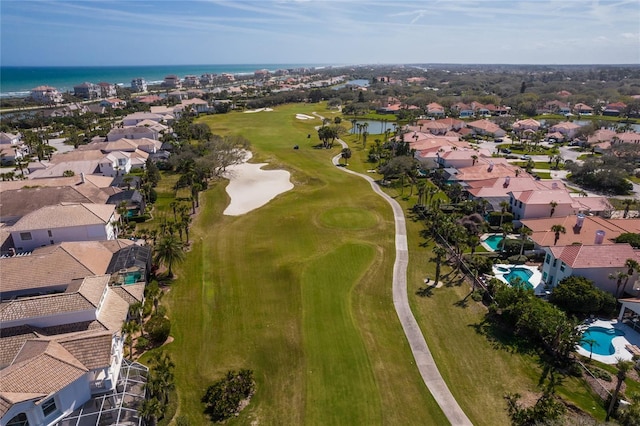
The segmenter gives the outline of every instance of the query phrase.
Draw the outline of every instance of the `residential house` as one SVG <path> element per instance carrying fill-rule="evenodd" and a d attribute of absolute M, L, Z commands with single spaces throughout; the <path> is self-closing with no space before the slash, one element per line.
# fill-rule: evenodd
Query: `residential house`
<path fill-rule="evenodd" d="M 124 239 L 117 240 L 65 242 L 34 249 L 32 253 L 25 253 L 14 255 L 5 255 L 0 258 L 0 263 L 3 273 L 3 284 L 0 288 L 0 300 L 4 301 L 36 295 L 65 292 L 71 280 L 80 279 L 88 276 L 108 274 L 118 274 L 122 268 L 132 268 L 135 264 L 128 264 L 117 269 L 111 267 L 116 264 L 123 264 L 114 260 L 131 257 L 129 248 L 133 246 L 142 248 L 133 252 L 134 257 L 149 266 L 141 266 L 137 269 L 138 279 L 134 281 L 131 277 L 127 279 L 127 285 L 136 282 L 147 282 L 151 259 L 150 247 L 146 246 L 137 246 L 132 241 Z M 115 276 L 112 281 L 120 281 Z"/>
<path fill-rule="evenodd" d="M 146 95 L 148 96 L 143 96 L 137 97 L 133 100 L 136 102 L 143 103 L 148 105 L 162 102 L 163 98 L 157 95 Z"/>
<path fill-rule="evenodd" d="M 122 126 L 135 126 L 140 122 L 145 120 L 149 120 L 161 123 L 173 118 L 168 116 L 167 114 L 157 114 L 146 112 L 136 112 L 123 117 L 122 122 Z"/>
<path fill-rule="evenodd" d="M 617 133 L 615 137 L 614 136 L 613 141 L 616 141 L 620 143 L 626 143 L 639 144 L 640 142 L 640 133 L 634 132 L 625 132 L 621 133 Z"/>
<path fill-rule="evenodd" d="M 21 252 L 30 251 L 38 247 L 55 244 L 57 242 L 72 241 L 111 240 L 117 238 L 117 224 L 118 215 L 113 205 L 84 203 L 64 204 L 43 207 L 27 214 L 18 220 L 10 229 L 16 251 Z"/>
<path fill-rule="evenodd" d="M 200 80 L 200 85 L 205 86 L 213 85 L 215 82 L 217 75 L 215 74 L 210 73 L 206 73 L 201 75 Z"/>
<path fill-rule="evenodd" d="M 487 116 L 491 115 L 491 111 L 484 105 L 478 102 L 474 101 L 470 105 L 476 116 Z"/>
<path fill-rule="evenodd" d="M 500 203 L 504 201 L 508 203 L 510 199 L 510 192 L 514 191 L 518 192 L 532 190 L 551 190 L 553 184 L 557 188 L 564 188 L 562 181 L 556 180 L 537 180 L 527 173 L 517 171 L 516 175 L 501 177 L 494 177 L 483 180 L 466 181 L 465 190 L 468 194 L 470 200 L 485 200 L 492 206 L 494 211 L 501 210 Z"/>
<path fill-rule="evenodd" d="M 132 92 L 147 92 L 148 88 L 148 86 L 146 80 L 142 78 L 135 78 L 131 80 L 131 84 L 130 85 Z"/>
<path fill-rule="evenodd" d="M 100 96 L 103 98 L 109 98 L 117 96 L 117 86 L 114 84 L 109 83 L 105 82 L 99 82 L 97 85 L 100 91 Z"/>
<path fill-rule="evenodd" d="M 4 132 L 0 132 L 0 145 L 9 145 L 16 146 L 21 144 L 21 135 L 19 134 L 15 134 Z"/>
<path fill-rule="evenodd" d="M 104 156 L 99 162 L 99 172 L 105 176 L 116 176 L 120 174 L 127 174 L 132 170 L 131 153 L 120 151 L 113 151 Z"/>
<path fill-rule="evenodd" d="M 110 99 L 105 99 L 100 102 L 101 106 L 110 108 L 115 109 L 120 109 L 126 107 L 127 104 L 126 101 L 122 100 L 118 98 L 108 98 Z"/>
<path fill-rule="evenodd" d="M 578 209 L 574 205 L 574 200 L 566 189 L 558 187 L 548 190 L 509 191 L 510 198 L 509 202 L 510 206 L 510 211 L 513 213 L 516 220 L 547 217 L 563 217 L 578 213 Z"/>
<path fill-rule="evenodd" d="M 448 175 L 447 180 L 460 183 L 466 187 L 471 181 L 485 180 L 495 178 L 505 178 L 521 173 L 521 168 L 510 164 L 503 158 L 483 159 L 472 166 L 459 169 L 453 168 L 449 169 L 453 174 Z"/>
<path fill-rule="evenodd" d="M 125 418 L 138 424 L 140 420 L 136 408 L 144 399 L 144 379 L 136 385 L 129 377 L 139 380 L 145 376 L 137 376 L 129 369 L 133 364 L 123 357 L 124 336 L 120 330 L 127 317 L 130 303 L 141 302 L 144 285 L 130 286 L 127 290 L 109 285 L 110 275 L 97 275 L 68 281 L 68 285 L 64 292 L 23 298 L 0 303 L 0 410 L 0 425 L 30 424 L 53 425 L 68 417 L 75 411 L 79 411 L 83 404 L 95 398 L 91 403 L 93 415 L 85 416 L 84 421 L 96 421 L 96 411 L 101 411 L 106 396 L 110 414 L 103 413 L 101 419 Z M 126 388 L 128 405 L 123 404 L 124 391 L 116 389 L 116 383 Z M 73 424 L 86 424 L 75 417 Z M 138 364 L 139 371 L 146 371 L 145 367 Z"/>
<path fill-rule="evenodd" d="M 620 102 L 616 102 L 614 103 L 610 103 L 605 106 L 602 112 L 602 115 L 607 116 L 619 116 L 624 112 L 627 107 L 626 103 Z"/>
<path fill-rule="evenodd" d="M 532 231 L 530 238 L 533 240 L 537 247 L 543 247 L 556 245 L 560 246 L 564 246 L 581 244 L 586 245 L 593 244 L 597 230 L 603 232 L 600 244 L 607 245 L 615 244 L 615 240 L 620 234 L 631 232 L 640 232 L 640 219 L 636 219 L 614 220 L 599 216 L 593 216 L 582 214 L 559 217 L 549 217 L 533 219 L 524 219 L 520 222 Z M 551 230 L 554 225 L 560 225 L 565 229 L 565 233 L 560 233 L 556 242 L 555 233 Z"/>
<path fill-rule="evenodd" d="M 34 101 L 49 104 L 57 104 L 63 102 L 63 98 L 56 88 L 49 86 L 38 86 L 38 87 L 31 89 L 30 96 Z"/>
<path fill-rule="evenodd" d="M 471 106 L 461 102 L 457 102 L 451 106 L 452 111 L 456 111 L 460 119 L 461 118 L 466 118 L 474 116 L 474 111 L 471 107 Z"/>
<path fill-rule="evenodd" d="M 475 134 L 490 136 L 495 137 L 502 137 L 506 135 L 506 131 L 502 129 L 496 124 L 486 119 L 482 119 L 467 123 L 467 127 L 471 129 Z"/>
<path fill-rule="evenodd" d="M 197 76 L 193 75 L 186 75 L 184 78 L 183 82 L 184 86 L 189 87 L 195 87 L 200 85 L 200 80 Z"/>
<path fill-rule="evenodd" d="M 578 130 L 581 126 L 575 123 L 571 122 L 563 122 L 556 124 L 550 128 L 550 132 L 557 132 L 563 135 L 568 140 L 574 139 Z"/>
<path fill-rule="evenodd" d="M 574 114 L 587 115 L 592 115 L 594 111 L 594 109 L 588 105 L 587 105 L 583 103 L 578 103 L 574 105 L 573 110 Z"/>
<path fill-rule="evenodd" d="M 616 280 L 609 279 L 609 275 L 619 272 L 627 272 L 628 268 L 624 264 L 629 258 L 640 262 L 640 250 L 635 250 L 628 244 L 619 244 L 605 245 L 598 243 L 600 237 L 598 233 L 594 238 L 594 243 L 587 245 L 577 245 L 545 247 L 545 259 L 542 266 L 543 281 L 549 286 L 555 286 L 563 279 L 570 276 L 580 276 L 593 281 L 597 287 L 617 296 L 621 296 L 624 290 L 637 296 L 638 292 L 637 288 L 638 272 L 634 273 L 627 282 L 633 284 L 625 289 L 618 288 Z"/>
<path fill-rule="evenodd" d="M 160 140 L 160 131 L 151 126 L 139 126 L 135 125 L 133 126 L 117 127 L 110 130 L 107 135 L 107 141 L 112 142 L 124 138 L 132 140 L 139 139 L 147 139 Z"/>
<path fill-rule="evenodd" d="M 563 115 L 570 114 L 571 110 L 570 105 L 565 102 L 560 101 L 556 100 L 552 100 L 554 101 L 549 101 L 545 103 L 540 113 L 555 113 Z"/>
<path fill-rule="evenodd" d="M 443 117 L 445 114 L 445 110 L 443 106 L 437 103 L 433 102 L 429 103 L 426 107 L 427 115 L 434 116 Z"/>
<path fill-rule="evenodd" d="M 98 98 L 101 94 L 99 86 L 89 82 L 85 82 L 78 85 L 74 86 L 74 96 L 84 99 L 88 99 L 89 100 Z"/>
<path fill-rule="evenodd" d="M 520 120 L 515 122 L 512 127 L 514 131 L 518 132 L 522 132 L 526 130 L 531 130 L 529 131 L 537 132 L 540 128 L 540 124 L 537 120 L 531 119 Z"/>
<path fill-rule="evenodd" d="M 26 157 L 29 153 L 28 147 L 22 144 L 21 135 L 4 132 L 0 132 L 0 164 L 12 164 L 17 160 Z"/>

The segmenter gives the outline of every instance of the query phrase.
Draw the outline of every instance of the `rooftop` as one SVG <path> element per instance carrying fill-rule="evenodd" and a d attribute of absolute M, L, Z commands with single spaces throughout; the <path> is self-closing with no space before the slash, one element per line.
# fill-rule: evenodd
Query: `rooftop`
<path fill-rule="evenodd" d="M 571 216 L 534 219 L 523 219 L 522 222 L 525 226 L 533 231 L 531 237 L 539 246 L 553 246 L 555 238 L 555 233 L 551 231 L 551 227 L 555 225 L 562 225 L 566 230 L 566 234 L 560 234 L 557 246 L 566 246 L 579 243 L 582 244 L 593 244 L 595 240 L 595 235 L 596 231 L 601 230 L 605 231 L 605 238 L 602 245 L 610 245 L 615 243 L 611 241 L 621 234 L 628 232 L 638 232 L 640 227 L 640 219 L 625 219 L 615 220 L 607 219 L 597 216 L 585 216 L 582 227 L 580 228 L 575 227 L 577 220 L 576 214 Z"/>
<path fill-rule="evenodd" d="M 73 226 L 104 225 L 109 223 L 115 213 L 115 206 L 106 204 L 79 203 L 77 204 L 61 204 L 43 207 L 24 216 L 11 228 L 11 232 L 28 231 L 42 229 L 64 228 Z"/>
<path fill-rule="evenodd" d="M 581 245 L 555 246 L 549 247 L 555 258 L 559 259 L 574 269 L 593 268 L 623 268 L 627 259 L 637 259 L 637 252 L 628 244 L 614 244 L 612 245 Z"/>

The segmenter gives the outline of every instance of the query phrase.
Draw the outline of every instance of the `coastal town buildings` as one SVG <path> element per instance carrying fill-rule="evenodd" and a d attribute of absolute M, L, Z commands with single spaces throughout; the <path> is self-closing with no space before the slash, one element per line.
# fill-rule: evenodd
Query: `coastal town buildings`
<path fill-rule="evenodd" d="M 58 92 L 56 88 L 49 86 L 38 86 L 38 87 L 31 89 L 30 96 L 34 101 L 43 103 L 48 104 L 58 104 L 63 102 L 62 94 Z"/>
<path fill-rule="evenodd" d="M 147 92 L 148 88 L 148 86 L 146 80 L 142 78 L 135 78 L 131 80 L 130 86 L 132 91 L 135 92 Z"/>
<path fill-rule="evenodd" d="M 85 82 L 74 86 L 74 96 L 84 99 L 90 100 L 98 98 L 101 96 L 101 88 L 97 85 L 89 82 Z"/>

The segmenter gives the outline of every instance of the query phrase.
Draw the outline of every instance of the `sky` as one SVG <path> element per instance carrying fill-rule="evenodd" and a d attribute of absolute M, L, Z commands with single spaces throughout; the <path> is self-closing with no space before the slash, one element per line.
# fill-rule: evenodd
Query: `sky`
<path fill-rule="evenodd" d="M 427 63 L 538 64 L 640 64 L 640 0 L 500 0 L 379 1 L 361 0 L 234 0 L 182 1 L 166 0 L 146 1 L 142 0 L 112 1 L 0 0 L 0 64 L 7 66 L 65 66 L 212 64 L 394 64 Z"/>

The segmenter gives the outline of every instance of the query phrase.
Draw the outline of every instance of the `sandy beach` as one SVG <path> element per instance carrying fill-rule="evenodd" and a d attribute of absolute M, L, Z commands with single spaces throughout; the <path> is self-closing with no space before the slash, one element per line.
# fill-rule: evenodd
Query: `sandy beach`
<path fill-rule="evenodd" d="M 252 157 L 251 152 L 248 152 L 244 163 L 228 167 L 225 175 L 230 181 L 226 189 L 231 199 L 230 203 L 223 213 L 230 216 L 237 216 L 245 214 L 266 204 L 278 195 L 292 189 L 294 186 L 290 181 L 290 172 L 283 170 L 261 170 L 268 163 L 247 163 Z"/>

